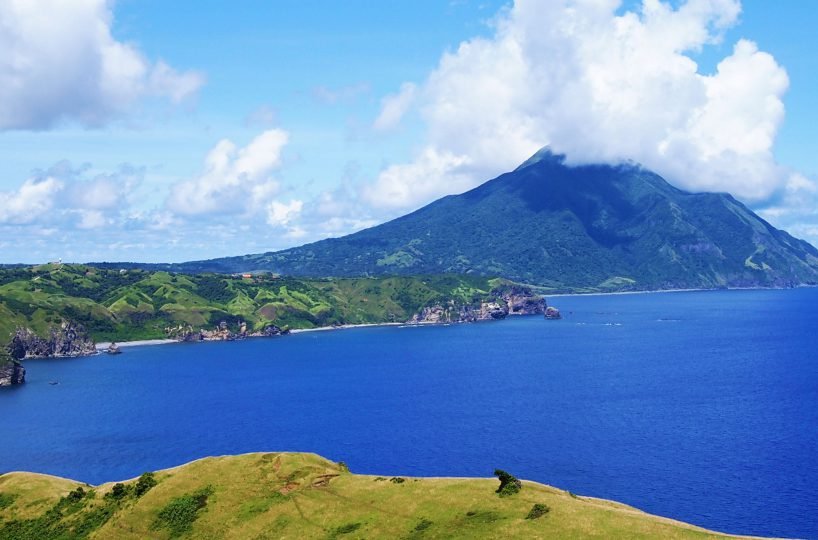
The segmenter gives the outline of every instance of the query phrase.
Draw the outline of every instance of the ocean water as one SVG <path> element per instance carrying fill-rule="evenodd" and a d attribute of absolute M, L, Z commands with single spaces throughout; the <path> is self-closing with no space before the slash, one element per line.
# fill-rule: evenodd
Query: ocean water
<path fill-rule="evenodd" d="M 123 355 L 26 362 L 28 384 L 0 392 L 0 471 L 25 470 L 61 475 L 93 483 L 123 479 L 204 456 L 255 451 L 308 451 L 346 462 L 354 472 L 387 475 L 490 476 L 495 468 L 581 494 L 617 500 L 653 513 L 732 533 L 818 538 L 818 288 L 774 291 L 726 291 L 553 298 L 565 316 L 560 322 L 532 316 L 485 323 L 446 326 L 361 328 L 228 343 L 184 344 L 129 348 Z"/>

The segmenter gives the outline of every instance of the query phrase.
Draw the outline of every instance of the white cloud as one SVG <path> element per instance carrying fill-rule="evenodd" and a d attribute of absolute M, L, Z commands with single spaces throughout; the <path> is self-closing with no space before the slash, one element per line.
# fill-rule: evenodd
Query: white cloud
<path fill-rule="evenodd" d="M 701 73 L 691 54 L 721 40 L 723 31 L 737 22 L 741 7 L 738 0 L 689 0 L 676 8 L 658 0 L 644 0 L 638 11 L 622 11 L 620 0 L 519 0 L 497 16 L 492 37 L 470 39 L 442 56 L 437 67 L 414 92 L 416 106 L 426 124 L 426 141 L 412 163 L 387 166 L 363 195 L 375 206 L 411 208 L 446 194 L 460 192 L 514 167 L 546 144 L 573 163 L 638 161 L 685 189 L 728 191 L 750 202 L 767 199 L 786 184 L 788 173 L 773 160 L 773 143 L 784 114 L 782 97 L 788 86 L 787 73 L 775 60 L 749 40 L 740 40 L 712 74 Z M 386 97 L 378 120 L 389 126 L 406 112 L 386 114 L 386 104 L 398 97 Z"/>
<path fill-rule="evenodd" d="M 373 123 L 373 130 L 381 132 L 391 131 L 396 128 L 415 100 L 417 90 L 417 86 L 412 83 L 404 83 L 398 93 L 389 95 L 385 97 L 381 100 L 381 109 L 379 115 Z"/>
<path fill-rule="evenodd" d="M 243 148 L 239 148 L 232 142 L 226 139 L 219 141 L 206 157 L 203 172 L 195 178 L 178 183 L 173 187 L 165 206 L 174 213 L 187 216 L 216 213 L 225 214 L 248 212 L 253 213 L 265 206 L 280 190 L 279 184 L 271 175 L 281 165 L 281 153 L 289 138 L 289 133 L 280 129 L 272 129 L 263 132 Z"/>
<path fill-rule="evenodd" d="M 65 174 L 73 178 L 68 187 L 68 203 L 71 207 L 90 210 L 116 210 L 128 206 L 131 202 L 131 197 L 135 189 L 141 184 L 145 172 L 143 168 L 137 168 L 127 165 L 122 165 L 116 173 L 108 174 L 99 174 L 88 180 L 80 179 L 81 171 L 71 171 L 69 163 L 60 164 L 65 170 Z"/>
<path fill-rule="evenodd" d="M 41 179 L 35 178 L 27 179 L 16 192 L 0 192 L 0 223 L 9 224 L 26 224 L 38 219 L 51 210 L 55 203 L 56 196 L 64 187 L 64 183 L 56 178 L 49 176 Z"/>
<path fill-rule="evenodd" d="M 449 152 L 440 152 L 434 147 L 427 147 L 424 151 L 413 163 L 407 164 L 393 165 L 382 171 L 375 183 L 363 189 L 362 195 L 365 200 L 374 206 L 385 208 L 403 208 L 411 206 L 418 201 L 431 200 L 443 192 L 456 193 L 464 190 L 473 185 L 473 178 L 468 174 L 461 171 L 469 164 L 469 158 Z M 442 187 L 439 183 L 444 176 L 447 184 Z"/>
<path fill-rule="evenodd" d="M 109 222 L 104 213 L 98 210 L 78 210 L 77 212 L 80 218 L 77 227 L 81 229 L 93 229 L 100 228 L 108 224 Z"/>
<path fill-rule="evenodd" d="M 110 0 L 81 0 L 69 2 L 58 0 L 13 0 L 0 3 L 0 105 L 0 129 L 45 129 L 61 121 L 76 121 L 87 126 L 97 126 L 126 111 L 142 98 L 151 97 L 167 98 L 175 104 L 194 94 L 204 82 L 203 75 L 192 71 L 180 72 L 161 61 L 151 64 L 134 45 L 117 41 L 111 35 L 112 12 Z"/>
<path fill-rule="evenodd" d="M 818 181 L 809 178 L 797 172 L 790 174 L 783 189 L 769 205 L 759 210 L 759 215 L 785 229 L 797 237 L 806 239 L 818 247 Z"/>
<path fill-rule="evenodd" d="M 132 194 L 142 181 L 144 169 L 123 165 L 115 173 L 91 175 L 87 165 L 74 169 L 68 161 L 61 161 L 44 171 L 37 171 L 14 192 L 0 192 L 0 223 L 18 225 L 33 224 L 39 227 L 53 225 L 69 227 L 75 224 L 80 228 L 86 229 L 100 227 L 118 218 L 129 206 Z"/>
<path fill-rule="evenodd" d="M 275 200 L 270 202 L 267 208 L 267 223 L 273 226 L 287 226 L 298 217 L 302 210 L 303 206 L 303 201 L 297 200 L 293 200 L 289 203 L 285 204 Z"/>

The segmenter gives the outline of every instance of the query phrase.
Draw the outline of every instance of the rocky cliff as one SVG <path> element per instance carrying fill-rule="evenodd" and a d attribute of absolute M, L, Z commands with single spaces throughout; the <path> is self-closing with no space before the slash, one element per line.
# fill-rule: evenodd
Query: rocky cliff
<path fill-rule="evenodd" d="M 289 329 L 276 326 L 271 324 L 258 331 L 248 332 L 247 326 L 245 322 L 240 323 L 237 332 L 233 332 L 229 327 L 227 323 L 223 321 L 215 329 L 195 329 L 190 325 L 181 325 L 174 327 L 169 327 L 165 329 L 166 334 L 168 338 L 184 342 L 215 341 L 229 341 L 251 337 L 270 337 L 280 335 L 285 335 L 289 333 Z"/>
<path fill-rule="evenodd" d="M 60 326 L 50 328 L 46 337 L 42 337 L 28 328 L 17 328 L 8 347 L 8 351 L 11 357 L 18 360 L 28 358 L 72 357 L 96 354 L 95 344 L 82 325 L 65 320 Z"/>
<path fill-rule="evenodd" d="M 0 366 L 0 387 L 15 385 L 25 383 L 25 368 L 15 361 L 10 361 Z"/>
<path fill-rule="evenodd" d="M 544 298 L 536 294 L 528 287 L 517 285 L 505 285 L 490 291 L 494 299 L 471 305 L 459 305 L 453 301 L 425 307 L 418 312 L 407 322 L 415 324 L 420 323 L 441 323 L 470 322 L 502 319 L 509 315 L 521 315 L 544 314 L 547 306 Z"/>

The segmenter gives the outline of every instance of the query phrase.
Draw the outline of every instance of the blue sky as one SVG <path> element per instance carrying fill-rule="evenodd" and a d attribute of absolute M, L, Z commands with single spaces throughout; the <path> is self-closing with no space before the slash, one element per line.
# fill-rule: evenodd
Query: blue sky
<path fill-rule="evenodd" d="M 36 262 L 59 257 L 75 261 L 108 260 L 179 261 L 273 250 L 350 232 L 408 212 L 440 196 L 463 191 L 511 168 L 546 143 L 576 162 L 636 159 L 684 189 L 730 191 L 776 225 L 818 244 L 818 157 L 813 149 L 817 131 L 818 6 L 808 0 L 773 3 L 755 0 L 626 1 L 605 0 L 350 2 L 245 1 L 232 5 L 214 1 L 90 0 L 67 2 L 36 0 L 21 6 L 0 5 L 0 48 L 7 58 L 0 65 L 0 218 L 0 262 Z"/>

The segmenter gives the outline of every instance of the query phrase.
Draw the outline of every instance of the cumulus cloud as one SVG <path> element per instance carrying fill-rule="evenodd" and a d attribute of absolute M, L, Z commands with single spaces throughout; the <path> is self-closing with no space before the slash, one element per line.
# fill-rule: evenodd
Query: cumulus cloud
<path fill-rule="evenodd" d="M 381 99 L 381 109 L 379 115 L 373 123 L 373 130 L 381 132 L 391 131 L 396 128 L 413 103 L 415 99 L 417 87 L 414 83 L 403 83 L 398 93 L 389 95 Z"/>
<path fill-rule="evenodd" d="M 75 168 L 67 161 L 62 161 L 43 171 L 37 171 L 16 190 L 9 192 L 0 192 L 0 224 L 15 225 L 35 224 L 45 229 L 54 226 L 70 227 L 74 225 L 83 229 L 99 228 L 118 218 L 129 205 L 131 195 L 141 182 L 144 174 L 144 169 L 123 165 L 116 172 L 104 174 L 91 174 L 88 165 Z"/>
<path fill-rule="evenodd" d="M 797 172 L 791 172 L 783 189 L 763 207 L 757 211 L 764 218 L 787 230 L 796 236 L 807 240 L 818 247 L 818 181 Z"/>
<path fill-rule="evenodd" d="M 0 100 L 0 130 L 15 129 L 45 129 L 61 121 L 75 121 L 87 126 L 98 126 L 126 111 L 142 98 L 151 97 L 167 99 L 173 103 L 178 103 L 195 94 L 204 82 L 203 75 L 193 71 L 179 71 L 162 61 L 151 63 L 134 45 L 118 41 L 111 36 L 112 13 L 110 0 L 83 0 L 75 2 L 56 0 L 13 0 L 0 3 Z"/>
<path fill-rule="evenodd" d="M 735 43 L 731 54 L 722 59 L 714 73 L 703 73 L 691 55 L 722 39 L 723 31 L 736 23 L 741 9 L 739 0 L 688 0 L 677 7 L 659 0 L 645 0 L 633 11 L 623 10 L 620 0 L 518 0 L 496 17 L 491 37 L 470 39 L 443 55 L 434 71 L 410 94 L 426 126 L 426 140 L 412 163 L 388 165 L 362 194 L 375 206 L 411 208 L 443 195 L 460 192 L 516 166 L 544 145 L 567 155 L 570 163 L 637 161 L 661 174 L 676 185 L 690 190 L 727 191 L 749 202 L 766 200 L 785 186 L 789 173 L 773 159 L 773 143 L 784 114 L 782 98 L 789 84 L 786 72 L 773 57 L 745 38 Z M 376 124 L 393 127 L 406 112 L 400 93 L 385 98 Z"/>
<path fill-rule="evenodd" d="M 298 217 L 303 207 L 303 201 L 298 200 L 294 200 L 287 204 L 277 201 L 273 201 L 268 205 L 267 212 L 267 221 L 270 225 L 277 226 L 287 226 Z"/>
<path fill-rule="evenodd" d="M 54 205 L 56 196 L 64 187 L 64 183 L 53 177 L 49 176 L 44 178 L 31 178 L 26 180 L 18 190 L 10 192 L 0 192 L 0 223 L 19 224 L 30 223 L 38 219 L 51 210 Z"/>
<path fill-rule="evenodd" d="M 377 182 L 363 191 L 363 198 L 377 207 L 390 208 L 404 208 L 414 205 L 418 201 L 431 200 L 444 192 L 453 193 L 461 192 L 474 185 L 474 178 L 464 168 L 472 162 L 466 155 L 457 155 L 447 151 L 439 151 L 435 146 L 425 148 L 413 163 L 389 166 L 381 172 Z M 446 185 L 442 187 L 439 183 L 445 177 Z"/>
<path fill-rule="evenodd" d="M 253 213 L 266 206 L 280 190 L 280 184 L 271 176 L 281 163 L 281 153 L 289 138 L 289 133 L 280 129 L 273 129 L 262 132 L 246 146 L 239 149 L 231 140 L 224 139 L 218 142 L 206 157 L 204 169 L 199 176 L 179 183 L 173 187 L 165 206 L 174 213 L 182 215 Z"/>

